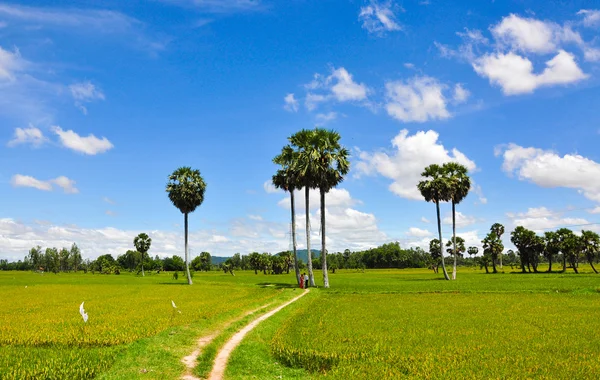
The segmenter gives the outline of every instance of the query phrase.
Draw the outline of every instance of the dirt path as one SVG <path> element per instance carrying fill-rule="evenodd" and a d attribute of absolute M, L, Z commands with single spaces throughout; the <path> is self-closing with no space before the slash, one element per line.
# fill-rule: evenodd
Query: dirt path
<path fill-rule="evenodd" d="M 247 333 L 254 329 L 259 323 L 270 317 L 285 307 L 302 297 L 310 291 L 307 288 L 303 293 L 289 301 L 261 316 L 252 321 L 229 339 L 224 345 L 218 353 L 214 363 L 213 368 L 209 376 L 209 380 L 222 380 L 228 359 L 233 351 L 241 342 Z"/>
<path fill-rule="evenodd" d="M 191 353 L 183 358 L 181 361 L 186 367 L 186 372 L 182 375 L 181 380 L 202 380 L 192 374 L 193 369 L 197 366 L 197 359 L 201 353 L 203 348 L 212 342 L 220 333 L 226 329 L 231 325 L 247 316 L 265 308 L 271 305 L 270 303 L 256 309 L 249 311 L 238 317 L 225 323 L 221 328 L 208 335 L 202 337 L 198 339 L 195 350 Z"/>

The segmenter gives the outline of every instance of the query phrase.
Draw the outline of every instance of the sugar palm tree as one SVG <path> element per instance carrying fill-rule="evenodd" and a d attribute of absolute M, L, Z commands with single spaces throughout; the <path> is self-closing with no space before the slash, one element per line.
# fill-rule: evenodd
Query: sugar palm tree
<path fill-rule="evenodd" d="M 290 145 L 283 147 L 281 154 L 272 159 L 274 163 L 282 166 L 282 169 L 277 170 L 276 174 L 272 178 L 272 182 L 275 187 L 290 193 L 291 211 L 292 236 L 294 264 L 295 272 L 298 285 L 300 285 L 300 273 L 297 254 L 296 231 L 295 206 L 294 191 L 298 183 L 298 176 L 292 165 L 294 162 L 294 152 Z"/>
<path fill-rule="evenodd" d="M 199 170 L 196 170 L 189 167 L 180 167 L 169 176 L 169 180 L 167 184 L 166 189 L 169 198 L 175 207 L 179 209 L 184 215 L 185 245 L 185 262 L 188 284 L 192 285 L 192 281 L 189 269 L 188 244 L 188 214 L 192 212 L 203 203 L 206 186 L 205 182 L 201 175 Z"/>
<path fill-rule="evenodd" d="M 456 244 L 456 217 L 455 206 L 465 199 L 471 187 L 471 182 L 468 175 L 468 171 L 466 167 L 456 162 L 445 163 L 442 167 L 445 175 L 448 179 L 450 186 L 450 195 L 452 207 L 453 249 L 455 253 L 457 249 Z M 452 279 L 455 280 L 457 271 L 457 255 L 454 255 L 453 269 L 452 274 Z"/>
<path fill-rule="evenodd" d="M 310 235 L 310 215 L 309 196 L 311 188 L 316 188 L 314 170 L 314 162 L 315 158 L 312 153 L 314 153 L 311 148 L 314 137 L 314 131 L 303 129 L 288 138 L 295 151 L 294 160 L 292 165 L 298 176 L 297 181 L 298 188 L 304 187 L 305 195 L 305 217 L 307 256 L 307 268 L 310 286 L 315 286 L 312 262 L 312 257 Z"/>
<path fill-rule="evenodd" d="M 142 276 L 145 276 L 144 271 L 144 255 L 149 251 L 152 241 L 152 239 L 145 233 L 141 233 L 135 237 L 133 242 L 136 249 L 141 255 L 141 262 Z"/>
<path fill-rule="evenodd" d="M 450 184 L 441 167 L 435 163 L 431 165 L 427 166 L 421 175 L 424 179 L 418 183 L 417 187 L 424 198 L 428 202 L 433 202 L 436 206 L 439 241 L 442 242 L 442 237 L 440 211 L 439 202 L 451 200 L 450 189 Z M 445 279 L 450 281 L 445 265 L 443 250 L 443 244 L 440 244 L 440 254 L 443 272 Z"/>
<path fill-rule="evenodd" d="M 315 186 L 319 188 L 320 196 L 321 240 L 321 263 L 325 288 L 329 288 L 328 272 L 327 267 L 326 232 L 325 195 L 343 181 L 345 175 L 348 173 L 350 164 L 348 160 L 349 155 L 349 151 L 340 144 L 341 135 L 333 130 L 328 130 L 320 128 L 316 128 L 311 134 L 309 139 L 305 145 L 301 146 L 301 152 L 297 161 L 297 167 L 301 177 L 305 173 L 311 173 L 311 177 Z"/>

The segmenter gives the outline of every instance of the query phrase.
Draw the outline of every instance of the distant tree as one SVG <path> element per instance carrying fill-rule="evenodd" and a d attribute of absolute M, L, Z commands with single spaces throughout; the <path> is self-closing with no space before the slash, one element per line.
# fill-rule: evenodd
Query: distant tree
<path fill-rule="evenodd" d="M 201 264 L 201 270 L 206 271 L 210 271 L 212 263 L 212 259 L 210 253 L 208 252 L 202 252 L 199 256 Z"/>
<path fill-rule="evenodd" d="M 188 248 L 188 214 L 192 212 L 203 203 L 206 186 L 203 178 L 198 170 L 194 170 L 189 167 L 181 167 L 173 172 L 169 177 L 169 181 L 166 187 L 170 201 L 184 214 L 185 246 L 185 259 L 187 280 L 189 285 L 193 284 L 189 269 Z"/>
<path fill-rule="evenodd" d="M 265 252 L 260 255 L 260 267 L 264 274 L 267 274 L 267 270 L 269 270 L 272 264 L 272 259 L 270 254 Z"/>
<path fill-rule="evenodd" d="M 577 264 L 578 259 L 578 255 L 581 250 L 581 241 L 570 229 L 566 228 L 562 228 L 556 231 L 560 247 L 560 250 L 563 255 L 563 267 L 562 272 L 566 271 L 567 267 L 566 263 L 568 261 L 575 273 L 578 273 Z"/>
<path fill-rule="evenodd" d="M 441 240 L 436 239 L 432 239 L 429 244 L 429 253 L 431 258 L 430 267 L 434 272 L 434 273 L 438 273 L 438 270 L 439 264 L 442 259 L 440 252 L 441 252 L 440 241 Z"/>
<path fill-rule="evenodd" d="M 497 273 L 496 263 L 504 250 L 504 246 L 502 242 L 501 237 L 504 232 L 504 226 L 499 223 L 495 223 L 491 226 L 490 231 L 486 237 L 482 241 L 483 248 L 484 250 L 484 254 L 488 254 L 493 268 L 493 273 Z"/>
<path fill-rule="evenodd" d="M 70 250 L 70 267 L 76 272 L 78 271 L 81 264 L 83 260 L 81 254 L 81 252 L 78 246 L 74 243 L 73 243 Z"/>
<path fill-rule="evenodd" d="M 292 252 L 288 251 L 283 251 L 276 254 L 279 256 L 283 259 L 283 267 L 287 274 L 289 274 L 290 266 L 294 265 L 295 267 L 294 258 Z"/>
<path fill-rule="evenodd" d="M 595 273 L 598 274 L 598 272 L 594 266 L 593 261 L 597 259 L 600 248 L 600 237 L 596 232 L 583 230 L 581 237 L 581 245 L 585 256 L 588 262 Z"/>
<path fill-rule="evenodd" d="M 548 231 L 544 233 L 544 255 L 548 261 L 549 265 L 547 272 L 552 272 L 552 263 L 554 259 L 559 253 L 561 249 L 560 240 L 560 235 L 553 231 Z"/>
<path fill-rule="evenodd" d="M 39 271 L 42 266 L 43 268 L 44 264 L 44 254 L 42 253 L 42 249 L 39 245 L 35 247 L 31 248 L 28 255 L 28 261 L 29 261 L 33 271 Z"/>
<path fill-rule="evenodd" d="M 145 276 L 144 269 L 144 262 L 145 256 L 148 252 L 151 246 L 152 240 L 146 233 L 141 233 L 135 237 L 133 243 L 136 248 L 137 252 L 139 252 L 141 256 L 141 266 L 142 276 Z"/>
<path fill-rule="evenodd" d="M 440 210 L 439 202 L 451 200 L 450 184 L 445 176 L 441 167 L 435 163 L 425 168 L 421 175 L 424 179 L 418 183 L 417 187 L 421 194 L 427 202 L 433 202 L 436 206 L 438 231 L 439 238 L 438 241 L 442 242 L 442 236 Z M 450 280 L 445 265 L 445 261 L 443 257 L 443 248 L 441 243 L 439 246 L 442 266 L 444 277 L 446 280 Z"/>
<path fill-rule="evenodd" d="M 532 267 L 534 272 L 537 272 L 537 267 L 539 260 L 539 255 L 543 253 L 545 245 L 543 239 L 535 234 L 535 232 L 527 229 L 522 226 L 517 226 L 511 234 L 511 241 L 518 250 L 521 263 L 521 268 L 523 273 L 527 272 L 525 271 L 526 265 L 530 273 Z"/>
<path fill-rule="evenodd" d="M 55 274 L 59 272 L 60 268 L 60 262 L 58 250 L 55 248 L 46 248 L 44 258 L 45 265 L 46 271 L 55 273 Z"/>
<path fill-rule="evenodd" d="M 465 246 L 465 242 L 463 238 L 459 236 L 457 236 L 452 238 L 456 241 L 450 240 L 446 243 L 446 248 L 447 246 L 446 252 L 450 254 L 451 256 L 455 256 L 462 257 L 466 250 Z M 454 247 L 456 247 L 456 254 L 454 251 Z"/>
<path fill-rule="evenodd" d="M 242 265 L 242 262 L 240 253 L 237 253 L 233 255 L 231 259 L 232 268 L 235 269 L 241 269 Z"/>

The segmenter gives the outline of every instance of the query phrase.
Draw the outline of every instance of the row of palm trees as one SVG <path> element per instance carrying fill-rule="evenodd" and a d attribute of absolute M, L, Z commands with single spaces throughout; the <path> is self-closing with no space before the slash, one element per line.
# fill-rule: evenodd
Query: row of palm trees
<path fill-rule="evenodd" d="M 468 194 L 471 187 L 471 181 L 466 167 L 456 162 L 449 162 L 442 165 L 434 164 L 427 166 L 424 170 L 421 175 L 424 179 L 418 183 L 417 188 L 426 201 L 435 203 L 436 207 L 439 241 L 442 242 L 442 236 L 440 210 L 440 202 L 451 202 L 452 206 L 453 252 L 457 252 L 456 227 L 455 211 L 456 205 L 462 202 Z M 444 278 L 450 280 L 443 257 L 443 244 L 439 244 L 440 254 Z M 452 275 L 452 280 L 456 280 L 457 262 L 457 255 L 453 254 L 454 259 Z"/>
<path fill-rule="evenodd" d="M 310 240 L 310 214 L 309 195 L 310 189 L 319 189 L 320 197 L 321 249 L 321 259 L 324 287 L 329 289 L 329 282 L 327 264 L 326 233 L 325 194 L 342 182 L 350 167 L 349 156 L 349 151 L 340 144 L 341 135 L 335 131 L 317 128 L 313 130 L 303 129 L 288 138 L 289 144 L 283 147 L 281 153 L 274 158 L 273 162 L 281 167 L 272 177 L 272 183 L 276 187 L 290 193 L 293 253 L 297 280 L 300 284 L 300 273 L 298 265 L 295 223 L 295 204 L 294 191 L 304 188 L 305 204 L 306 236 L 308 259 L 307 263 L 310 286 L 315 286 L 312 264 Z"/>

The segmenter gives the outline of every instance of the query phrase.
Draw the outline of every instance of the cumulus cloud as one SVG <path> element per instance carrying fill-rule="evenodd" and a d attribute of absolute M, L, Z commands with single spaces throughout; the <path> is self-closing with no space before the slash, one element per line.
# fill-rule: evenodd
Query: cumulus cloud
<path fill-rule="evenodd" d="M 41 130 L 31 125 L 27 128 L 16 128 L 15 130 L 13 139 L 9 141 L 7 145 L 11 147 L 22 144 L 30 144 L 34 147 L 38 147 L 44 144 L 48 140 L 43 134 Z"/>
<path fill-rule="evenodd" d="M 59 136 L 61 144 L 65 147 L 84 154 L 90 155 L 94 155 L 106 152 L 114 147 L 112 143 L 105 137 L 99 138 L 91 134 L 86 137 L 82 137 L 72 130 L 65 131 L 61 128 L 57 126 L 53 126 L 52 131 Z"/>
<path fill-rule="evenodd" d="M 326 113 L 320 113 L 315 116 L 316 122 L 317 120 L 317 125 L 322 126 L 336 119 L 338 115 L 337 112 L 330 112 Z"/>
<path fill-rule="evenodd" d="M 277 193 L 282 192 L 282 191 L 276 188 L 273 184 L 271 180 L 268 180 L 263 183 L 263 187 L 266 193 Z"/>
<path fill-rule="evenodd" d="M 386 32 L 399 31 L 403 29 L 397 20 L 396 13 L 400 8 L 390 1 L 381 2 L 376 0 L 371 0 L 368 6 L 361 7 L 359 15 L 359 20 L 362 21 L 362 27 L 372 34 L 383 36 Z"/>
<path fill-rule="evenodd" d="M 284 98 L 284 109 L 290 112 L 297 112 L 299 108 L 299 103 L 294 94 L 292 93 L 288 93 Z"/>
<path fill-rule="evenodd" d="M 304 86 L 308 91 L 305 101 L 306 106 L 308 110 L 312 110 L 316 108 L 318 104 L 326 101 L 349 102 L 356 102 L 367 101 L 369 90 L 365 84 L 356 82 L 353 77 L 343 66 L 337 69 L 333 68 L 331 74 L 327 76 L 319 74 L 315 74 L 313 81 Z"/>
<path fill-rule="evenodd" d="M 432 130 L 418 132 L 410 136 L 408 130 L 404 129 L 391 141 L 394 148 L 393 152 L 377 151 L 372 153 L 366 152 L 359 152 L 359 160 L 356 165 L 357 176 L 364 175 L 380 175 L 393 180 L 388 190 L 401 197 L 416 200 L 423 199 L 417 188 L 417 184 L 421 179 L 422 169 L 431 164 L 442 164 L 446 162 L 455 161 L 465 165 L 470 172 L 476 170 L 476 164 L 463 153 L 454 148 L 449 152 L 438 140 L 439 134 Z"/>
<path fill-rule="evenodd" d="M 537 74 L 533 72 L 533 63 L 528 59 L 511 52 L 506 54 L 500 53 L 495 53 L 483 56 L 477 59 L 473 64 L 475 71 L 480 75 L 489 79 L 490 83 L 500 86 L 505 95 L 513 95 L 533 92 L 537 87 L 546 86 L 575 83 L 588 77 L 578 66 L 573 55 L 561 49 L 555 57 L 546 62 L 546 67 L 541 73 Z"/>
<path fill-rule="evenodd" d="M 416 227 L 410 227 L 408 231 L 405 234 L 408 236 L 420 238 L 432 236 L 434 234 L 433 233 L 427 230 L 418 228 Z"/>
<path fill-rule="evenodd" d="M 453 99 L 455 103 L 464 103 L 469 98 L 470 94 L 470 92 L 461 85 L 463 84 L 457 83 L 454 88 Z"/>
<path fill-rule="evenodd" d="M 464 215 L 462 212 L 457 211 L 455 214 L 456 227 L 459 228 L 463 228 L 471 225 L 476 223 L 477 221 L 476 217 Z M 448 225 L 452 225 L 452 217 L 451 213 L 442 219 L 443 223 Z"/>
<path fill-rule="evenodd" d="M 439 82 L 434 78 L 425 76 L 418 76 L 406 81 L 391 81 L 386 83 L 386 109 L 389 115 L 398 120 L 405 122 L 425 122 L 429 120 L 442 119 L 448 119 L 451 115 L 447 108 L 447 100 L 443 93 L 445 86 Z"/>
<path fill-rule="evenodd" d="M 16 49 L 12 52 L 5 50 L 0 46 L 0 81 L 10 81 L 14 80 L 14 76 L 15 72 L 21 71 L 27 63 L 22 59 L 18 50 Z"/>
<path fill-rule="evenodd" d="M 577 226 L 590 223 L 586 219 L 574 217 L 563 217 L 564 212 L 553 212 L 545 207 L 540 207 L 538 208 L 529 208 L 526 212 L 516 213 L 507 213 L 507 215 L 511 220 L 513 227 L 520 226 L 530 229 L 539 233 L 546 231 L 568 226 Z"/>
<path fill-rule="evenodd" d="M 502 169 L 510 175 L 515 175 L 521 180 L 529 181 L 545 188 L 555 188 L 559 187 L 575 189 L 591 200 L 600 202 L 600 164 L 590 159 L 577 154 L 566 154 L 562 156 L 552 151 L 531 147 L 524 147 L 511 143 L 504 147 L 499 147 L 496 151 L 497 156 L 501 155 L 503 159 Z"/>
<path fill-rule="evenodd" d="M 11 182 L 12 187 L 28 187 L 35 188 L 39 190 L 48 191 L 53 191 L 53 184 L 63 189 L 64 192 L 68 194 L 74 194 L 80 192 L 75 186 L 75 181 L 68 178 L 64 176 L 60 176 L 56 178 L 44 181 L 35 178 L 31 176 L 17 174 L 12 177 Z"/>

